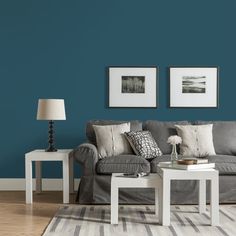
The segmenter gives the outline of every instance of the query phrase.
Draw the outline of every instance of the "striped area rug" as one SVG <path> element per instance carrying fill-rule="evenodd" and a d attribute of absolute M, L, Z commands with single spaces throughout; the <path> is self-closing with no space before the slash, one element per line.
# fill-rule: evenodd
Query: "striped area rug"
<path fill-rule="evenodd" d="M 135 206 L 125 205 L 119 207 L 119 225 L 110 225 L 110 206 L 93 206 L 69 205 L 60 208 L 44 232 L 43 236 L 107 236 L 158 236 L 162 235 L 181 236 L 203 235 L 236 236 L 236 205 L 220 205 L 220 226 L 214 227 L 210 226 L 210 216 L 209 207 L 208 205 L 206 213 L 200 214 L 197 212 L 198 206 L 171 206 L 171 226 L 162 226 L 158 224 L 158 218 L 154 213 L 154 206 Z"/>

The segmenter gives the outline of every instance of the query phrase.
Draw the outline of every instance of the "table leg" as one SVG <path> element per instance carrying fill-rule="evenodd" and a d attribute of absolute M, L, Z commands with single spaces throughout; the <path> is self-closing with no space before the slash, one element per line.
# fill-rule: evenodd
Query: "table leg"
<path fill-rule="evenodd" d="M 41 169 L 41 161 L 35 161 L 35 171 L 36 187 L 36 193 L 41 193 L 42 191 L 42 184 Z"/>
<path fill-rule="evenodd" d="M 162 215 L 163 209 L 163 188 L 162 181 L 159 186 L 160 186 L 158 190 L 158 212 L 159 224 L 163 224 L 163 213 Z"/>
<path fill-rule="evenodd" d="M 198 209 L 199 207 L 199 212 L 200 214 L 205 213 L 206 209 L 206 181 L 205 179 L 201 179 L 200 181 L 199 179 L 199 205 Z"/>
<path fill-rule="evenodd" d="M 69 184 L 70 192 L 70 193 L 74 193 L 74 163 L 73 156 L 69 156 L 69 176 L 70 180 L 69 178 L 70 186 Z"/>
<path fill-rule="evenodd" d="M 155 191 L 155 214 L 158 215 L 159 215 L 160 200 L 159 197 L 160 193 L 159 195 L 159 190 L 156 186 Z"/>
<path fill-rule="evenodd" d="M 69 204 L 69 162 L 68 158 L 67 158 L 63 160 L 63 203 L 67 204 L 68 202 Z"/>
<path fill-rule="evenodd" d="M 111 224 L 118 224 L 118 187 L 113 183 L 111 183 Z"/>
<path fill-rule="evenodd" d="M 162 189 L 163 189 L 162 196 L 162 225 L 165 226 L 169 226 L 170 224 L 170 190 L 171 192 L 170 185 L 170 179 L 167 177 L 163 176 L 163 180 Z"/>
<path fill-rule="evenodd" d="M 32 204 L 33 200 L 32 185 L 32 161 L 28 159 L 26 159 L 25 164 L 25 171 L 26 175 L 25 173 L 26 185 L 26 203 L 28 204 Z"/>
<path fill-rule="evenodd" d="M 210 188 L 211 208 L 211 224 L 212 226 L 216 226 L 219 225 L 219 186 L 218 173 L 216 173 L 216 174 L 211 180 Z"/>

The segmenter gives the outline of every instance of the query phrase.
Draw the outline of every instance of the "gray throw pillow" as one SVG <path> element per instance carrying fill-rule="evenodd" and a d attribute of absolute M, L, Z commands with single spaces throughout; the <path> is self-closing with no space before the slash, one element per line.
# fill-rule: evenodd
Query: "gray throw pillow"
<path fill-rule="evenodd" d="M 94 130 L 96 135 L 96 139 L 99 156 L 101 158 L 109 157 L 124 154 L 129 154 L 133 153 L 130 145 L 124 135 L 124 132 L 129 132 L 130 130 L 130 123 L 123 123 L 125 124 L 113 125 L 103 125 L 101 126 L 93 125 Z"/>
<path fill-rule="evenodd" d="M 185 125 L 183 126 L 179 125 L 175 125 L 178 135 L 182 138 L 182 142 L 180 145 L 180 154 L 184 156 L 195 156 L 199 157 L 207 155 L 216 155 L 213 142 L 212 127 L 213 127 L 212 123 L 207 125 Z"/>
<path fill-rule="evenodd" d="M 137 156 L 138 155 L 142 156 L 146 159 L 149 159 L 157 157 L 162 155 L 162 153 L 154 139 L 149 131 L 132 131 L 130 132 L 126 132 L 125 135 L 126 137 L 133 149 Z"/>

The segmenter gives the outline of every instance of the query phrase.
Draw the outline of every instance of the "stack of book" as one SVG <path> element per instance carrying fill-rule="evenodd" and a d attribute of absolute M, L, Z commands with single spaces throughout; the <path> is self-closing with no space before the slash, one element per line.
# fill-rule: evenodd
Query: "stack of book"
<path fill-rule="evenodd" d="M 176 163 L 166 162 L 161 162 L 157 165 L 160 167 L 165 168 L 177 169 L 184 170 L 191 170 L 208 169 L 215 168 L 215 163 L 210 163 L 209 164 L 208 159 L 204 158 L 197 158 L 187 157 L 189 158 L 184 158 L 180 160 L 179 159 Z"/>

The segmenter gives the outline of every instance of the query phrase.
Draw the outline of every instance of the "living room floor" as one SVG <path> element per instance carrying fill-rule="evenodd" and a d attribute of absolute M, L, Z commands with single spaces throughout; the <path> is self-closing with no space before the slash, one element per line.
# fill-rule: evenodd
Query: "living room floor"
<path fill-rule="evenodd" d="M 9 236 L 37 236 L 42 235 L 46 227 L 49 223 L 57 211 L 59 207 L 63 205 L 62 200 L 62 191 L 45 191 L 39 194 L 34 193 L 33 199 L 34 203 L 31 205 L 25 205 L 25 191 L 0 191 L 0 235 Z M 76 194 L 70 194 L 70 205 L 75 203 Z M 221 217 L 227 218 L 228 216 L 223 212 L 221 212 Z M 217 232 L 221 235 L 229 235 L 224 232 Z M 234 223 L 235 219 L 230 219 L 234 221 L 229 223 Z M 184 230 L 187 230 L 187 225 Z M 190 224 L 190 228 L 192 227 Z"/>
<path fill-rule="evenodd" d="M 45 192 L 38 194 L 34 194 L 33 199 L 34 203 L 31 205 L 25 205 L 25 191 L 0 191 L 0 235 L 9 236 L 16 236 L 20 235 L 33 236 L 37 236 L 41 235 L 48 224 L 56 212 L 58 208 L 62 205 L 62 191 Z M 70 203 L 74 204 L 75 200 L 76 194 L 72 194 L 70 197 Z"/>

